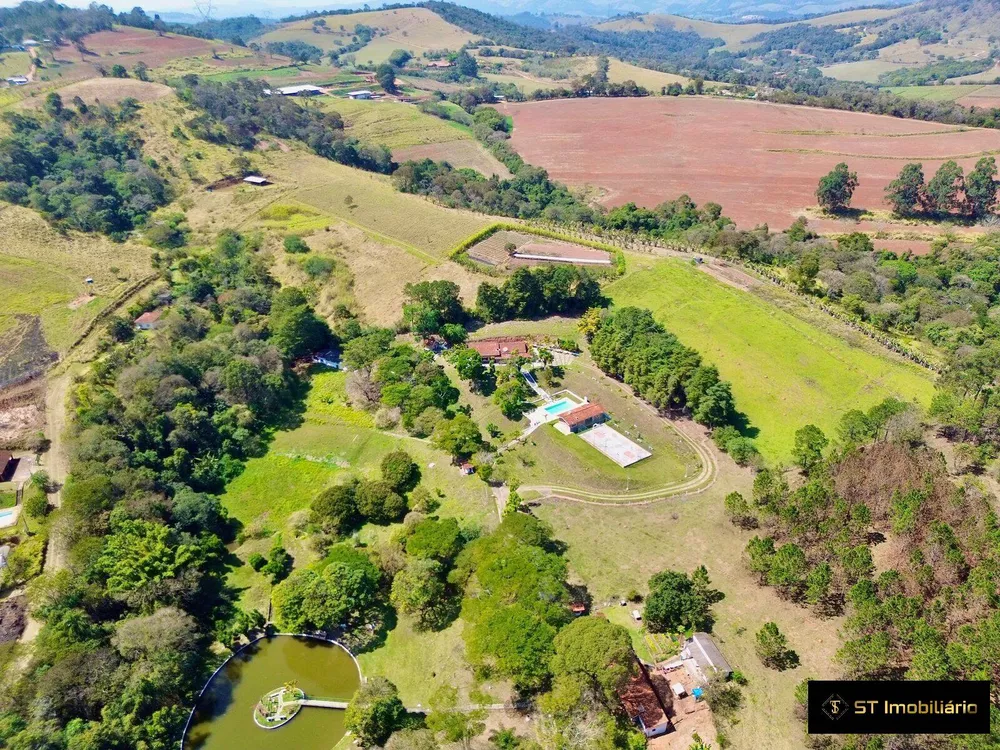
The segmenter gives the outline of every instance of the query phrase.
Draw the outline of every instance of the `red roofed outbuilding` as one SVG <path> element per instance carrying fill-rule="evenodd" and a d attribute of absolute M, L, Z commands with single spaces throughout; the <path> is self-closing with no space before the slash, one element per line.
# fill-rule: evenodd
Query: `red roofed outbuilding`
<path fill-rule="evenodd" d="M 646 669 L 641 663 L 637 661 L 637 671 L 619 692 L 619 698 L 630 720 L 640 728 L 647 738 L 657 737 L 666 733 L 672 729 L 672 724 L 667 714 L 666 708 L 655 688 Z"/>
<path fill-rule="evenodd" d="M 604 407 L 597 403 L 588 403 L 558 415 L 560 423 L 556 426 L 565 434 L 580 432 L 605 421 L 608 417 Z"/>
<path fill-rule="evenodd" d="M 524 357 L 530 356 L 531 348 L 529 340 L 518 337 L 496 337 L 466 342 L 468 346 L 476 351 L 484 360 L 494 362 L 505 361 L 516 355 Z"/>
<path fill-rule="evenodd" d="M 151 330 L 157 328 L 163 313 L 162 308 L 144 313 L 135 319 L 135 327 L 139 330 Z"/>

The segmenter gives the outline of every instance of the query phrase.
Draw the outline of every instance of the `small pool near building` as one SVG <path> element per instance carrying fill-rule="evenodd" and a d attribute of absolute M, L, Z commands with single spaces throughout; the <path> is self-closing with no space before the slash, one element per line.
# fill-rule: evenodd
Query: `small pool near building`
<path fill-rule="evenodd" d="M 577 404 L 567 398 L 562 398 L 552 403 L 544 406 L 543 408 L 546 413 L 552 416 L 556 416 L 577 406 Z"/>

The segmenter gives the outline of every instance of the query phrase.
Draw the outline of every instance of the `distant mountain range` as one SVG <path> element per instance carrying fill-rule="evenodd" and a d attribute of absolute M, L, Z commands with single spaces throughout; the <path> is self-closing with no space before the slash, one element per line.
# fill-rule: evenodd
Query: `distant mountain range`
<path fill-rule="evenodd" d="M 669 13 L 710 20 L 784 19 L 839 11 L 865 4 L 863 0 L 744 0 L 622 0 L 613 3 L 602 0 L 464 0 L 459 4 L 494 14 L 513 17 L 518 23 L 542 28 L 575 23 L 586 23 L 628 13 Z M 252 14 L 264 19 L 277 20 L 282 17 L 325 9 L 361 7 L 364 3 L 336 2 L 305 5 L 259 0 L 249 0 L 239 4 L 217 3 L 212 17 L 223 18 Z M 175 22 L 196 22 L 202 20 L 195 10 L 193 0 L 165 0 L 160 14 L 165 20 Z M 905 5 L 911 0 L 887 0 L 880 5 Z M 369 2 L 372 9 L 380 8 L 382 3 Z"/>

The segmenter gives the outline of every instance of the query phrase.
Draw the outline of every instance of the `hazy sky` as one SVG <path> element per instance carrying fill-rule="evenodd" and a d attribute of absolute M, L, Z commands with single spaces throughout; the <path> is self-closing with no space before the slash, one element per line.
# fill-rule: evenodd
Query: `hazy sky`
<path fill-rule="evenodd" d="M 213 16 L 218 17 L 253 14 L 263 17 L 280 17 L 288 14 L 290 10 L 300 11 L 328 9 L 347 7 L 361 7 L 365 0 L 352 1 L 348 0 L 326 0 L 325 2 L 311 3 L 306 0 L 250 0 L 243 2 L 235 2 L 231 0 L 213 0 Z M 198 13 L 193 0 L 145 0 L 115 0 L 111 2 L 105 0 L 104 4 L 111 6 L 117 12 L 126 11 L 137 5 L 144 8 L 150 14 L 157 12 L 184 12 L 194 14 Z M 75 7 L 87 7 L 91 0 L 61 0 L 64 4 Z M 11 7 L 19 4 L 20 0 L 0 0 L 0 7 Z M 372 8 L 382 4 L 368 0 Z"/>

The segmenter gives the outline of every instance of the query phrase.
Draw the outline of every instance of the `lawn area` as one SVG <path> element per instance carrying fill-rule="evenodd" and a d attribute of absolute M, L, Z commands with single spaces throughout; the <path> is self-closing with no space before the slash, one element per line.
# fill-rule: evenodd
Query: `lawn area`
<path fill-rule="evenodd" d="M 0 54 L 0 78 L 4 78 L 17 75 L 25 75 L 31 67 L 31 58 L 28 52 L 10 51 Z"/>
<path fill-rule="evenodd" d="M 608 286 L 607 293 L 619 305 L 632 305 L 650 308 L 659 320 L 685 344 L 696 349 L 732 383 L 738 408 L 747 414 L 752 425 L 761 431 L 756 441 L 761 452 L 772 461 L 789 461 L 796 430 L 808 423 L 816 424 L 831 437 L 842 414 L 852 408 L 865 408 L 891 395 L 928 406 L 933 390 L 932 374 L 914 365 L 869 351 L 851 340 L 821 329 L 788 311 L 806 307 L 792 297 L 784 310 L 757 296 L 720 283 L 681 260 L 665 259 L 645 263 L 646 267 Z"/>
<path fill-rule="evenodd" d="M 375 426 L 373 417 L 370 413 L 353 408 L 349 404 L 346 392 L 347 373 L 343 372 L 333 371 L 319 364 L 312 367 L 311 386 L 306 399 L 306 418 L 310 423 L 331 424 L 338 423 L 371 429 Z"/>
<path fill-rule="evenodd" d="M 402 701 L 409 707 L 426 706 L 434 691 L 443 685 L 455 686 L 465 695 L 473 682 L 473 675 L 464 657 L 464 642 L 461 636 L 463 624 L 459 619 L 440 632 L 419 632 L 414 630 L 410 621 L 405 616 L 389 634 L 384 645 L 373 651 L 356 655 L 363 674 L 368 678 L 377 675 L 386 677 L 398 687 Z M 507 697 L 506 688 L 488 684 L 482 686 L 500 701 Z"/>
<path fill-rule="evenodd" d="M 646 492 L 696 475 L 702 466 L 695 454 L 668 423 L 653 415 L 634 399 L 627 388 L 599 374 L 576 365 L 569 365 L 560 386 L 604 406 L 611 418 L 610 425 L 652 452 L 652 456 L 623 469 L 577 435 L 563 435 L 550 423 L 539 428 L 531 434 L 525 444 L 505 454 L 500 460 L 525 485 L 549 485 L 609 494 Z"/>
<path fill-rule="evenodd" d="M 501 442 L 512 439 L 522 432 L 528 424 L 526 417 L 516 421 L 507 418 L 493 402 L 491 398 L 472 391 L 468 381 L 462 380 L 453 366 L 446 361 L 442 361 L 445 370 L 452 382 L 460 391 L 460 403 L 470 405 L 473 409 L 471 416 L 477 422 L 485 438 L 492 440 L 487 433 L 486 426 L 491 423 L 497 426 L 504 435 L 495 440 Z"/>
<path fill-rule="evenodd" d="M 476 477 L 461 476 L 448 457 L 421 440 L 340 423 L 317 424 L 311 422 L 307 413 L 307 422 L 294 430 L 277 433 L 266 456 L 249 460 L 243 473 L 230 483 L 221 500 L 231 515 L 246 525 L 258 521 L 272 531 L 282 531 L 290 515 L 308 507 L 320 491 L 352 476 L 378 477 L 380 460 L 388 453 L 401 448 L 410 453 L 421 468 L 423 483 L 433 492 L 440 489 L 445 495 L 440 512 L 445 515 L 456 515 L 474 523 L 484 523 L 494 511 L 484 492 L 485 485 Z"/>
<path fill-rule="evenodd" d="M 726 730 L 733 748 L 767 748 L 771 750 L 802 750 L 804 726 L 794 719 L 794 686 L 805 677 L 832 679 L 840 673 L 832 659 L 838 645 L 839 619 L 819 620 L 808 610 L 778 597 L 773 590 L 760 588 L 741 562 L 742 551 L 753 532 L 740 531 L 725 518 L 722 500 L 733 489 L 750 496 L 751 473 L 736 469 L 727 461 L 714 488 L 697 496 L 673 499 L 647 506 L 615 508 L 591 506 L 559 501 L 543 502 L 535 514 L 553 525 L 556 538 L 566 543 L 572 580 L 584 581 L 597 609 L 628 628 L 639 654 L 649 653 L 650 645 L 663 646 L 661 653 L 669 650 L 668 644 L 657 637 L 651 645 L 628 613 L 642 605 L 618 606 L 618 599 L 634 588 L 645 593 L 649 577 L 667 568 L 687 572 L 704 563 L 714 586 L 726 595 L 713 608 L 716 618 L 713 634 L 727 660 L 746 675 L 750 683 L 743 690 L 745 704 L 737 724 Z M 803 662 L 800 667 L 782 672 L 765 668 L 755 654 L 755 632 L 767 621 L 775 621 Z"/>
<path fill-rule="evenodd" d="M 333 99 L 325 97 L 318 101 L 323 110 L 337 111 L 344 119 L 346 133 L 363 141 L 384 145 L 391 149 L 461 140 L 472 140 L 470 129 L 457 123 L 426 114 L 415 106 L 391 101 L 356 101 L 348 99 Z"/>

